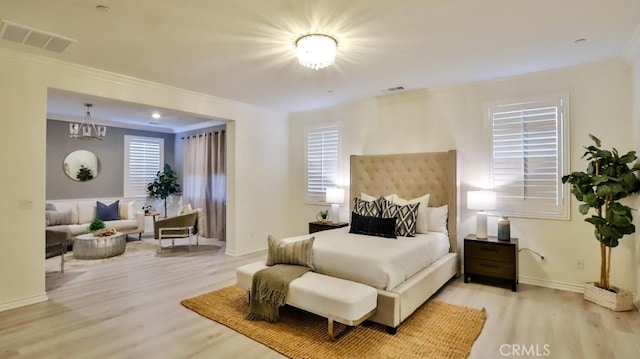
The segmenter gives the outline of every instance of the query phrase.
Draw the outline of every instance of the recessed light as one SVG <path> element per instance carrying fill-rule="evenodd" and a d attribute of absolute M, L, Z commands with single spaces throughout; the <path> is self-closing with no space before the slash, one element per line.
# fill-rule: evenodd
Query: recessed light
<path fill-rule="evenodd" d="M 332 93 L 335 91 L 331 90 L 328 90 L 327 93 Z"/>
<path fill-rule="evenodd" d="M 102 12 L 107 13 L 111 11 L 111 8 L 107 6 L 103 5 L 97 5 L 96 8 L 99 12 Z"/>
<path fill-rule="evenodd" d="M 155 112 L 152 114 L 152 118 L 157 119 L 161 118 L 161 115 L 159 113 Z"/>
<path fill-rule="evenodd" d="M 587 41 L 587 39 L 585 38 L 581 38 L 577 39 L 573 42 L 576 44 L 582 43 Z"/>

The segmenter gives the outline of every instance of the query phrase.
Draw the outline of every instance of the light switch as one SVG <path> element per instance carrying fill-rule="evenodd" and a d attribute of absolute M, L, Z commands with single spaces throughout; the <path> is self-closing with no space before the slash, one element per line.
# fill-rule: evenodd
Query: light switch
<path fill-rule="evenodd" d="M 33 201 L 30 199 L 21 199 L 20 202 L 20 209 L 32 209 L 33 207 Z"/>

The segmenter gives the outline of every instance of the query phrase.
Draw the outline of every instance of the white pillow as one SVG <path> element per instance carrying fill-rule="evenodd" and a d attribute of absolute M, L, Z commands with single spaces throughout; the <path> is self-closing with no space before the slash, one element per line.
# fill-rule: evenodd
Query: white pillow
<path fill-rule="evenodd" d="M 190 203 L 189 204 L 182 206 L 182 207 L 179 212 L 179 215 L 183 215 L 192 213 L 193 211 L 193 210 Z"/>
<path fill-rule="evenodd" d="M 447 226 L 448 209 L 448 205 L 444 205 L 440 207 L 427 207 L 427 211 L 428 227 L 430 231 L 441 232 L 447 234 L 448 233 Z"/>
<path fill-rule="evenodd" d="M 369 202 L 376 200 L 379 197 L 375 197 L 363 192 L 361 192 L 360 197 L 363 200 Z M 398 196 L 395 194 L 391 194 L 384 197 L 384 198 L 392 202 L 394 201 L 394 199 Z"/>
<path fill-rule="evenodd" d="M 427 215 L 428 203 L 430 198 L 430 194 L 428 193 L 416 199 L 406 200 L 397 196 L 393 199 L 392 203 L 403 206 L 410 204 L 420 203 L 418 210 L 416 225 L 416 233 L 420 233 L 427 234 L 430 227 L 429 226 Z"/>

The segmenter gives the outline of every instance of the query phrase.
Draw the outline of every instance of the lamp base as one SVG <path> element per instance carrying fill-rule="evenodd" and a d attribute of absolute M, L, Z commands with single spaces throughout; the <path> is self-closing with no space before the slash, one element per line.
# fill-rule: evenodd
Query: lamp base
<path fill-rule="evenodd" d="M 332 204 L 331 207 L 330 219 L 332 223 L 338 223 L 339 221 L 339 204 Z"/>
<path fill-rule="evenodd" d="M 476 215 L 476 238 L 483 239 L 489 238 L 488 237 L 487 232 L 487 214 L 483 212 L 478 212 Z"/>

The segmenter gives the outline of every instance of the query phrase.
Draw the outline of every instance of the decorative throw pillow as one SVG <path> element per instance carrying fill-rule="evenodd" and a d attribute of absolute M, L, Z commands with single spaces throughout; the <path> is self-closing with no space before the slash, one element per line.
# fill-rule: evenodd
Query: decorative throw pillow
<path fill-rule="evenodd" d="M 353 211 L 351 219 L 350 233 L 360 234 L 390 238 L 396 238 L 396 218 L 384 218 L 365 216 L 361 216 L 354 212 Z"/>
<path fill-rule="evenodd" d="M 374 201 L 379 198 L 370 195 L 366 193 L 362 192 L 361 191 L 360 197 L 361 199 L 369 202 Z M 391 194 L 383 197 L 389 201 L 394 202 L 394 199 L 398 196 L 395 194 Z"/>
<path fill-rule="evenodd" d="M 268 235 L 268 255 L 266 265 L 270 266 L 276 264 L 289 264 L 305 266 L 309 267 L 311 270 L 315 270 L 312 261 L 312 248 L 315 237 L 313 237 L 303 240 L 287 243 L 281 240 Z"/>
<path fill-rule="evenodd" d="M 71 211 L 49 211 L 45 211 L 46 226 L 66 225 L 71 224 Z"/>
<path fill-rule="evenodd" d="M 109 205 L 104 204 L 99 201 L 96 202 L 96 218 L 105 221 L 118 220 L 120 219 L 119 212 L 119 200 L 117 200 Z"/>
<path fill-rule="evenodd" d="M 418 210 L 417 218 L 416 223 L 416 233 L 428 233 L 428 223 L 427 212 L 428 204 L 430 197 L 428 193 L 422 196 L 410 200 L 406 200 L 397 196 L 391 201 L 395 204 L 400 205 L 406 205 L 411 204 L 420 203 Z"/>
<path fill-rule="evenodd" d="M 379 217 L 381 216 L 382 210 L 379 200 L 371 201 L 371 202 L 360 199 L 356 197 L 353 200 L 353 212 L 357 214 L 362 216 Z"/>
<path fill-rule="evenodd" d="M 45 210 L 48 211 L 56 211 L 56 206 L 54 204 L 50 203 L 46 203 L 46 205 Z"/>
<path fill-rule="evenodd" d="M 427 210 L 428 227 L 430 231 L 441 232 L 447 234 L 448 232 L 447 226 L 448 210 L 448 205 L 444 205 L 439 207 L 428 207 Z"/>
<path fill-rule="evenodd" d="M 190 203 L 189 204 L 182 206 L 181 210 L 180 208 L 179 215 L 181 215 L 188 214 L 193 212 L 193 210 Z"/>
<path fill-rule="evenodd" d="M 384 218 L 391 218 L 396 217 L 396 235 L 399 236 L 413 237 L 416 233 L 416 219 L 420 203 L 411 204 L 403 206 L 390 203 L 387 203 L 383 211 L 382 216 Z"/>

